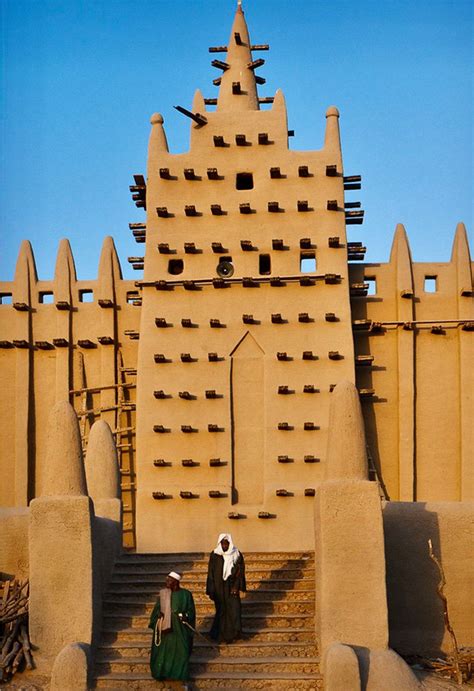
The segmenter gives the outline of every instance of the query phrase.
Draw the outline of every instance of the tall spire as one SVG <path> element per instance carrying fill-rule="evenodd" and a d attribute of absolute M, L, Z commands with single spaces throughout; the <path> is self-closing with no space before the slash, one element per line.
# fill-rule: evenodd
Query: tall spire
<path fill-rule="evenodd" d="M 217 109 L 219 111 L 231 110 L 236 111 L 255 110 L 259 109 L 256 81 L 254 71 L 255 67 L 252 63 L 251 45 L 247 25 L 245 19 L 241 1 L 238 1 L 236 12 L 228 43 L 225 65 L 221 80 Z"/>

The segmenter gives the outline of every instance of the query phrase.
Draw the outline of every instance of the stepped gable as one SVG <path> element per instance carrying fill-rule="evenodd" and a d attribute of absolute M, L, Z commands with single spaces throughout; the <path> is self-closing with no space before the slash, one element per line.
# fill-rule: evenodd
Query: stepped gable
<path fill-rule="evenodd" d="M 274 553 L 245 553 L 248 592 L 242 596 L 244 638 L 231 644 L 216 646 L 213 641 L 195 635 L 190 667 L 192 688 L 202 689 L 228 688 L 314 689 L 322 687 L 315 634 L 314 611 L 314 557 L 312 552 Z M 215 606 L 205 594 L 208 555 L 202 553 L 125 555 L 118 561 L 105 598 L 102 637 L 97 653 L 95 671 L 95 688 L 131 689 L 166 688 L 167 684 L 152 680 L 149 671 L 149 654 L 151 642 L 151 630 L 147 628 L 149 617 L 167 573 L 174 567 L 183 573 L 182 585 L 192 591 L 196 603 L 197 630 L 205 636 L 210 627 Z"/>

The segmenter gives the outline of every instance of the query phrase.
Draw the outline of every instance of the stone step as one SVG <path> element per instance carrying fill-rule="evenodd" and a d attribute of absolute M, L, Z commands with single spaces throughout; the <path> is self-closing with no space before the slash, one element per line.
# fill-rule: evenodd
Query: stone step
<path fill-rule="evenodd" d="M 241 600 L 246 603 L 255 602 L 267 603 L 276 601 L 280 602 L 295 601 L 306 602 L 315 600 L 315 592 L 311 589 L 287 590 L 289 589 L 278 588 L 280 589 L 252 590 L 241 594 Z M 158 596 L 159 590 L 151 587 L 143 587 L 140 589 L 135 589 L 131 592 L 124 587 L 119 589 L 113 588 L 109 588 L 105 597 L 104 602 L 115 602 L 120 601 L 134 603 L 155 603 Z M 204 591 L 198 592 L 192 591 L 196 605 L 207 604 L 210 602 L 210 598 L 206 595 Z"/>
<path fill-rule="evenodd" d="M 315 605 L 313 597 L 311 601 L 304 600 L 286 601 L 253 601 L 244 599 L 242 602 L 242 613 L 263 615 L 270 614 L 314 614 Z M 115 613 L 127 615 L 133 615 L 146 614 L 150 615 L 155 605 L 155 601 L 133 599 L 125 597 L 117 599 L 113 599 L 106 597 L 104 600 L 103 610 L 104 614 Z M 209 600 L 198 605 L 197 612 L 199 616 L 212 615 L 215 613 L 215 607 L 213 601 Z"/>
<path fill-rule="evenodd" d="M 204 658 L 192 657 L 190 661 L 190 677 L 208 672 L 217 673 L 225 672 L 252 673 L 274 673 L 283 672 L 297 674 L 319 674 L 319 658 L 306 658 L 302 659 L 282 657 L 258 657 L 254 658 L 246 657 L 231 657 Z M 112 660 L 104 659 L 99 656 L 96 661 L 95 668 L 97 676 L 112 673 L 124 674 L 129 673 L 146 673 L 149 669 L 149 658 L 125 658 Z"/>
<path fill-rule="evenodd" d="M 246 577 L 250 580 L 272 579 L 285 580 L 292 580 L 306 577 L 310 577 L 314 578 L 314 569 L 295 566 L 284 566 L 277 568 L 265 565 L 265 566 L 246 567 Z M 150 576 L 164 580 L 171 569 L 158 565 L 149 565 L 129 564 L 115 567 L 114 577 L 118 576 L 125 577 L 141 577 L 145 575 Z M 183 582 L 193 579 L 206 578 L 207 574 L 207 565 L 202 564 L 189 569 L 182 569 Z"/>
<path fill-rule="evenodd" d="M 258 613 L 254 614 L 249 612 L 243 611 L 242 616 L 242 621 L 244 632 L 247 628 L 252 629 L 275 628 L 307 628 L 314 625 L 314 615 L 309 613 L 270 614 Z M 104 612 L 103 618 L 104 624 L 104 628 L 122 628 L 133 627 L 146 628 L 150 617 L 145 614 L 128 614 L 116 612 Z M 197 621 L 197 630 L 204 632 L 209 630 L 213 618 L 210 614 L 201 616 L 198 612 Z"/>
<path fill-rule="evenodd" d="M 316 689 L 322 687 L 314 628 L 314 607 L 315 593 L 314 554 L 310 552 L 245 553 L 248 592 L 242 595 L 242 618 L 244 638 L 231 644 L 218 644 L 195 635 L 193 655 L 190 662 L 191 689 L 266 689 L 281 690 Z M 151 678 L 149 667 L 149 651 L 152 633 L 148 626 L 149 616 L 169 570 L 183 572 L 183 586 L 192 590 L 197 606 L 197 630 L 206 635 L 213 620 L 214 605 L 204 593 L 209 553 L 179 553 L 174 554 L 126 554 L 117 563 L 104 603 L 102 640 L 97 655 L 95 688 L 114 689 L 182 689 L 181 682 L 159 682 Z"/>
<path fill-rule="evenodd" d="M 281 627 L 264 630 L 245 628 L 244 641 L 249 641 L 253 643 L 265 642 L 274 644 L 292 642 L 304 642 L 311 645 L 315 640 L 314 627 L 297 629 Z M 104 645 L 116 644 L 119 645 L 123 642 L 129 642 L 133 644 L 141 644 L 150 645 L 152 632 L 149 628 L 130 627 L 121 629 L 107 628 L 102 629 L 102 641 Z M 202 640 L 196 636 L 195 641 Z"/>
<path fill-rule="evenodd" d="M 148 577 L 145 573 L 143 576 L 130 578 L 122 575 L 118 577 L 114 576 L 111 580 L 108 590 L 108 594 L 119 594 L 133 592 L 146 592 L 157 593 L 160 588 L 164 587 L 164 581 L 154 576 Z M 305 577 L 305 578 L 285 580 L 278 579 L 252 580 L 247 579 L 247 591 L 288 590 L 314 590 L 315 586 L 315 582 L 314 578 Z M 191 575 L 185 579 L 185 587 L 191 590 L 193 594 L 200 592 L 205 592 L 206 586 L 206 580 L 204 577 L 200 578 L 193 578 Z"/>
<path fill-rule="evenodd" d="M 307 641 L 299 642 L 286 641 L 280 644 L 269 641 L 258 642 L 248 641 L 244 642 L 238 641 L 231 644 L 217 644 L 210 641 L 206 641 L 196 636 L 193 645 L 193 655 L 199 658 L 211 658 L 244 657 L 248 658 L 273 656 L 284 658 L 294 658 L 317 657 L 318 652 L 316 644 Z M 149 659 L 151 638 L 149 634 L 145 642 L 118 642 L 100 645 L 98 649 L 100 659 L 109 661 L 118 659 L 135 658 L 144 658 Z"/>
<path fill-rule="evenodd" d="M 238 691 L 242 689 L 269 689 L 273 691 L 315 691 L 323 687 L 321 674 L 299 674 L 283 673 L 275 674 L 237 673 L 221 673 L 209 673 L 193 676 L 191 683 L 193 689 L 225 689 L 229 691 Z M 104 688 L 117 690 L 122 689 L 138 690 L 159 689 L 169 691 L 182 688 L 183 684 L 157 681 L 151 678 L 149 674 L 110 674 L 97 677 L 95 688 Z"/>
<path fill-rule="evenodd" d="M 210 552 L 180 553 L 130 553 L 121 555 L 118 559 L 116 563 L 127 563 L 133 561 L 141 562 L 152 561 L 158 561 L 168 563 L 195 561 L 208 561 L 210 553 Z M 260 562 L 267 561 L 287 561 L 291 560 L 306 561 L 314 561 L 314 552 L 264 552 L 260 553 L 252 552 L 244 552 L 245 561 L 256 561 Z"/>

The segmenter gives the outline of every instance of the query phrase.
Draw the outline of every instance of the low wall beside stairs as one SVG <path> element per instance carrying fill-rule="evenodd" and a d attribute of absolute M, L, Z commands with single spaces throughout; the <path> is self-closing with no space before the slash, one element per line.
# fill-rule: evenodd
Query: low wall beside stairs
<path fill-rule="evenodd" d="M 451 639 L 444 626 L 443 605 L 437 593 L 437 587 L 440 581 L 439 571 L 429 556 L 428 539 L 432 540 L 434 553 L 441 562 L 446 581 L 444 592 L 448 602 L 448 613 L 459 646 L 474 646 L 474 600 L 473 596 L 474 570 L 474 502 L 390 502 L 385 505 L 383 512 L 387 577 L 387 594 L 389 614 L 390 646 L 403 654 L 423 654 L 437 656 L 451 652 Z"/>

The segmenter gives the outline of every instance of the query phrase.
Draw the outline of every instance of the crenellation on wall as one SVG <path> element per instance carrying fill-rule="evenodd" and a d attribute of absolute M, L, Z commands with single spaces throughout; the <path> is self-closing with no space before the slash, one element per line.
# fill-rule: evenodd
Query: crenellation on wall
<path fill-rule="evenodd" d="M 0 453 L 3 476 L 12 478 L 10 482 L 2 483 L 1 502 L 3 506 L 26 506 L 31 499 L 42 492 L 42 476 L 46 455 L 48 414 L 56 402 L 70 398 L 80 416 L 84 448 L 92 424 L 97 419 L 106 419 L 114 431 L 123 454 L 123 464 L 128 468 L 127 487 L 134 456 L 134 381 L 125 370 L 136 370 L 137 343 L 126 334 L 138 330 L 140 309 L 127 301 L 127 294 L 138 291 L 134 281 L 122 279 L 120 266 L 112 239 L 108 238 L 104 243 L 98 279 L 78 281 L 70 244 L 66 239 L 59 244 L 54 279 L 38 280 L 31 244 L 25 242 L 21 247 L 14 281 L 0 283 L 0 294 L 12 295 L 11 301 L 0 305 L 0 315 L 2 380 L 6 383 L 1 405 L 4 409 L 6 420 L 14 410 L 13 427 L 4 428 L 0 434 Z M 92 290 L 93 302 L 81 302 L 81 293 Z M 85 395 L 71 393 L 85 387 L 97 387 Z M 113 306 L 101 306 L 98 300 L 111 300 Z M 128 522 L 133 536 L 133 522 Z M 122 438 L 121 428 L 127 429 Z M 91 409 L 93 414 L 82 414 Z"/>
<path fill-rule="evenodd" d="M 451 262 L 411 262 L 407 236 L 402 226 L 397 227 L 390 262 L 383 264 L 360 264 L 350 266 L 351 282 L 363 282 L 364 278 L 376 278 L 376 294 L 352 298 L 353 319 L 368 319 L 376 327 L 354 332 L 356 355 L 369 353 L 374 356 L 373 366 L 357 369 L 358 387 L 372 387 L 376 395 L 363 403 L 369 446 L 390 499 L 399 500 L 457 500 L 471 498 L 474 489 L 467 459 L 473 452 L 473 441 L 467 417 L 472 404 L 468 391 L 472 389 L 472 340 L 463 325 L 474 318 L 473 297 L 463 285 L 472 286 L 469 251 L 464 227 L 460 224 L 456 230 Z"/>

